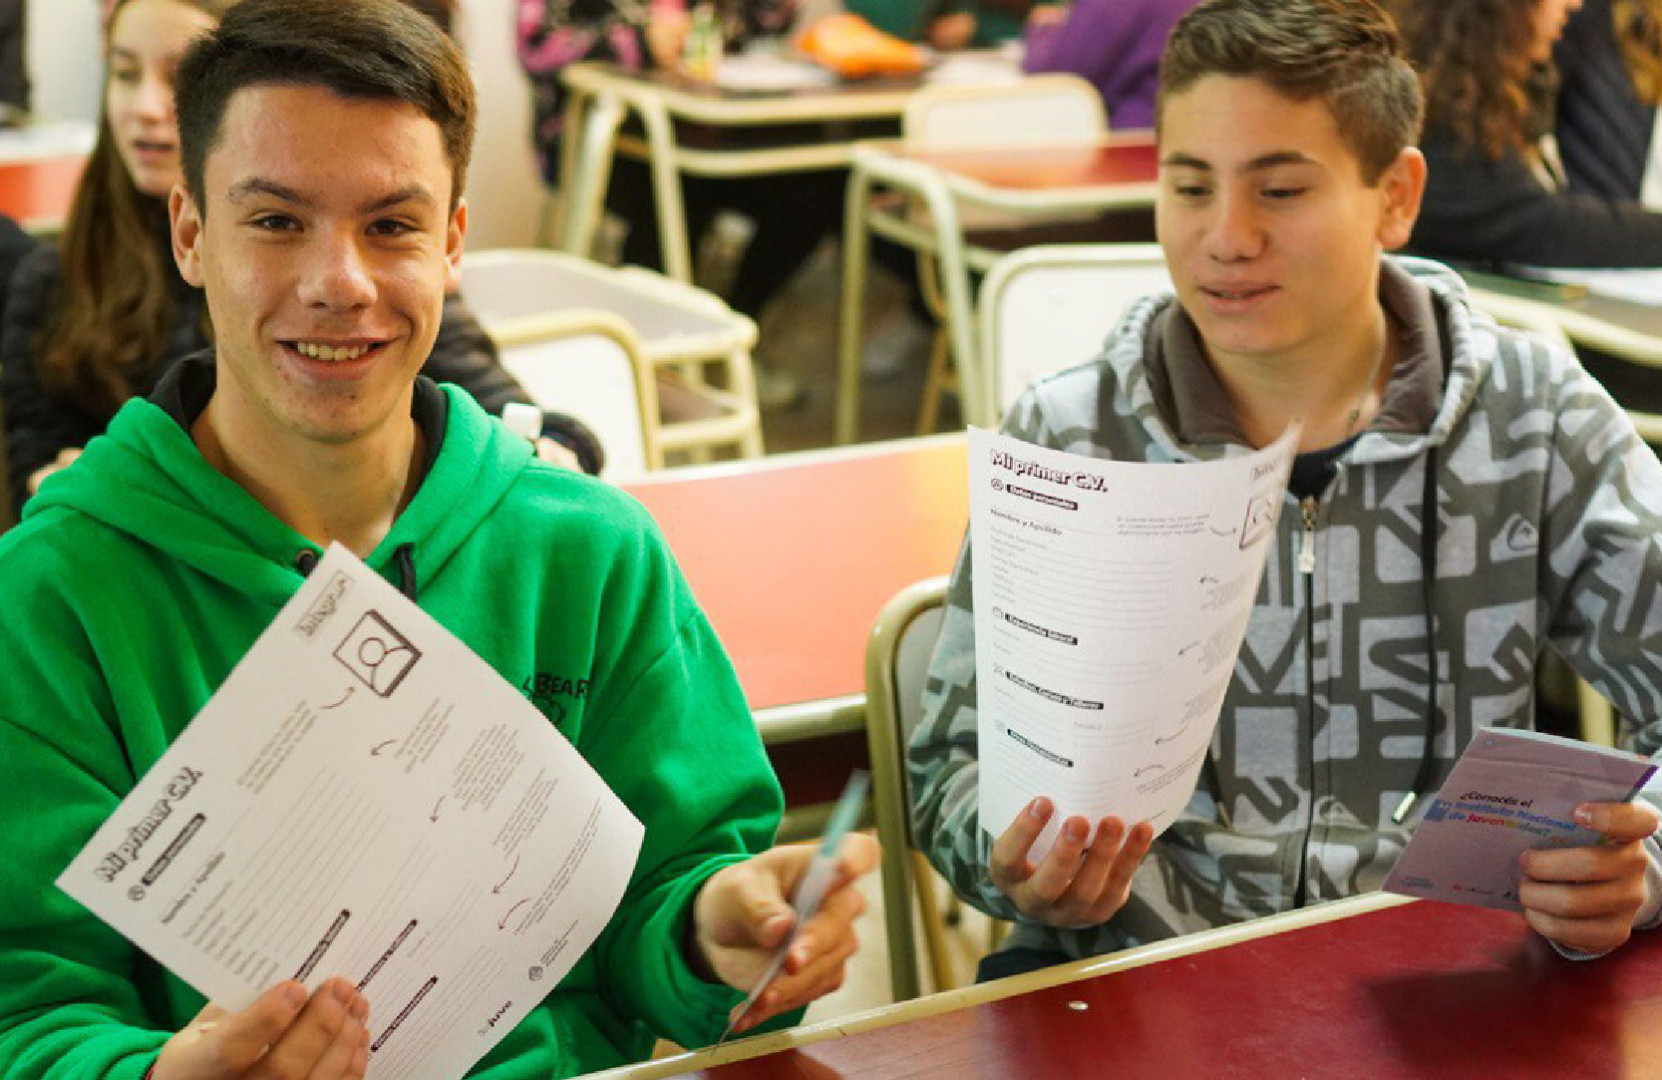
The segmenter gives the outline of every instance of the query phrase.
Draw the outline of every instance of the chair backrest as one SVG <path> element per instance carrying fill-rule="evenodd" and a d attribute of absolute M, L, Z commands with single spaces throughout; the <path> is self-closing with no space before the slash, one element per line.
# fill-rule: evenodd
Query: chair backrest
<path fill-rule="evenodd" d="M 1172 288 L 1160 247 L 1154 244 L 1039 245 L 1014 252 L 993 263 L 980 293 L 981 340 L 988 370 L 993 415 L 969 420 L 994 426 L 1023 389 L 1039 376 L 1092 360 L 1100 354 L 1105 340 L 1127 306 L 1139 298 Z"/>
<path fill-rule="evenodd" d="M 655 379 L 640 354 L 630 329 L 615 316 L 601 311 L 572 311 L 500 322 L 490 329 L 504 364 L 540 407 L 574 416 L 592 429 L 602 443 L 606 458 L 603 475 L 610 480 L 626 479 L 663 466 L 663 455 L 658 440 L 658 410 Z"/>
<path fill-rule="evenodd" d="M 912 839 L 905 750 L 910 733 L 921 718 L 924 681 L 944 612 L 947 578 L 941 577 L 917 583 L 901 591 L 883 607 L 868 641 L 866 657 L 867 735 L 873 778 L 872 798 L 882 852 L 881 873 L 893 992 L 897 1002 L 919 995 L 920 987 L 912 913 L 916 886 L 912 877 Z"/>
<path fill-rule="evenodd" d="M 463 254 L 461 287 L 473 312 L 487 330 L 500 321 L 577 309 L 609 311 L 628 324 L 648 358 L 662 360 L 697 359 L 754 344 L 754 325 L 730 309 L 714 294 L 641 267 L 610 268 L 573 255 L 538 249 L 495 249 Z"/>
<path fill-rule="evenodd" d="M 1069 74 L 1048 74 L 992 84 L 941 84 L 925 86 L 910 96 L 902 120 L 903 137 L 907 142 L 937 146 L 973 146 L 982 142 L 1006 146 L 1013 142 L 1042 143 L 1086 139 L 1108 134 L 1109 125 L 1100 94 L 1089 81 Z"/>
<path fill-rule="evenodd" d="M 710 292 L 640 267 L 611 268 L 570 255 L 543 250 L 503 249 L 465 253 L 462 262 L 462 289 L 483 327 L 493 333 L 522 319 L 573 311 L 609 313 L 628 328 L 635 353 L 651 368 L 677 368 L 686 379 L 672 385 L 664 371 L 662 393 L 653 402 L 657 424 L 656 445 L 664 452 L 699 458 L 713 450 L 730 448 L 749 458 L 762 453 L 762 432 L 749 351 L 756 341 L 756 325 Z M 706 377 L 709 366 L 722 368 L 712 379 Z"/>

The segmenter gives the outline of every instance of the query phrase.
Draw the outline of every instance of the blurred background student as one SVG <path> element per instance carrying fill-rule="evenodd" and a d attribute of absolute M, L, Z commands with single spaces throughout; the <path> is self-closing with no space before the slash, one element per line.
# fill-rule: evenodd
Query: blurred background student
<path fill-rule="evenodd" d="M 1421 146 L 1430 169 L 1423 208 L 1409 244 L 1413 252 L 1449 261 L 1490 266 L 1521 264 L 1549 267 L 1645 267 L 1662 265 L 1662 214 L 1646 212 L 1634 199 L 1567 191 L 1550 135 L 1558 81 L 1551 54 L 1570 13 L 1581 6 L 1580 0 L 1394 0 L 1408 57 L 1422 77 L 1428 105 Z"/>
<path fill-rule="evenodd" d="M 1173 25 L 1198 0 L 1076 0 L 1065 8 L 1043 5 L 1035 7 L 1027 22 L 1024 68 L 1027 73 L 1076 73 L 1093 83 L 1101 94 L 1113 129 L 1153 128 L 1159 58 Z"/>
<path fill-rule="evenodd" d="M 98 135 L 59 244 L 41 244 L 16 268 L 0 328 L 0 394 L 3 398 L 10 492 L 18 510 L 48 476 L 72 462 L 129 397 L 146 394 L 172 362 L 211 345 L 212 335 L 203 296 L 180 278 L 172 257 L 165 199 L 181 173 L 171 77 L 177 59 L 193 37 L 217 24 L 228 0 L 125 0 L 114 5 L 107 29 L 107 72 Z M 457 295 L 447 300 L 437 342 L 424 374 L 465 387 L 490 412 L 529 397 L 499 364 L 494 347 Z M 549 428 L 571 440 L 579 464 L 598 470 L 600 450 L 592 435 L 557 418 Z"/>
<path fill-rule="evenodd" d="M 1554 54 L 1561 78 L 1556 129 L 1568 189 L 1618 200 L 1637 200 L 1649 210 L 1662 210 L 1662 138 L 1658 138 L 1658 103 L 1662 101 L 1662 0 L 1588 0 L 1583 8 L 1571 16 Z"/>

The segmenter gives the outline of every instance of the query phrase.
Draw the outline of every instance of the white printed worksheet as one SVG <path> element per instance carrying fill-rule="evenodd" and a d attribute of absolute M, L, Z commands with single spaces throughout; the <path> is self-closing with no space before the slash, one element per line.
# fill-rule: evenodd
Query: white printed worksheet
<path fill-rule="evenodd" d="M 294 977 L 314 988 L 336 974 L 355 981 L 370 1003 L 371 1080 L 456 1080 L 548 993 L 600 933 L 622 896 L 641 844 L 642 826 L 552 724 L 479 657 L 345 549 L 335 545 L 192 722 L 60 876 L 57 884 L 210 999 L 237 1011 L 275 983 Z"/>
<path fill-rule="evenodd" d="M 1205 463 L 1161 464 L 1118 462 L 1065 453 L 973 428 L 969 435 L 973 577 L 978 694 L 979 802 L 981 826 L 997 838 L 1035 796 L 1049 796 L 1059 809 L 1032 854 L 1036 861 L 1048 850 L 1064 817 L 1117 815 L 1129 824 L 1147 820 L 1160 832 L 1175 820 L 1191 796 L 1209 746 L 1273 536 L 1299 434 L 1296 427 L 1263 451 Z"/>

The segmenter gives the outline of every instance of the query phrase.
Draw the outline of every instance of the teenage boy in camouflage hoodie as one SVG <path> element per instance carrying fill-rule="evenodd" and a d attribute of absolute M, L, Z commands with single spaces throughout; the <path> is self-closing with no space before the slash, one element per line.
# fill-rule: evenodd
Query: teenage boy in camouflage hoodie
<path fill-rule="evenodd" d="M 1177 291 L 1133 304 L 1096 361 L 1037 382 L 1008 414 L 1006 432 L 1035 443 L 1100 457 L 1165 463 L 1210 459 L 1271 443 L 1295 418 L 1305 424 L 1291 489 L 1202 779 L 1181 820 L 1152 845 L 1148 825 L 1069 818 L 1043 861 L 1027 856 L 1056 807 L 1039 797 L 996 839 L 978 822 L 974 644 L 969 551 L 961 556 L 909 760 L 918 840 L 962 897 L 1016 925 L 1006 948 L 982 965 L 987 978 L 1377 889 L 1419 818 L 1404 800 L 1433 793 L 1477 728 L 1532 725 L 1536 658 L 1550 644 L 1628 717 L 1627 737 L 1645 754 L 1661 746 L 1662 631 L 1653 615 L 1662 597 L 1662 467 L 1606 393 L 1561 348 L 1502 329 L 1469 306 L 1460 279 L 1436 264 L 1383 256 L 1408 239 L 1425 181 L 1425 161 L 1413 147 L 1422 101 L 1390 20 L 1367 0 L 1213 0 L 1184 17 L 1170 39 L 1161 72 L 1159 234 Z M 1569 953 L 1605 952 L 1662 920 L 1656 812 L 1639 803 L 1586 805 L 1577 812 L 1608 843 L 1524 856 L 1521 897 L 1532 927 Z"/>

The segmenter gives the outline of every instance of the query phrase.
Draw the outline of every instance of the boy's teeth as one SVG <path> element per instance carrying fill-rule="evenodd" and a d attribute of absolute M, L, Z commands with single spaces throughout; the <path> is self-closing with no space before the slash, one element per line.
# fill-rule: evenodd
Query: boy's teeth
<path fill-rule="evenodd" d="M 322 344 L 301 342 L 296 344 L 296 350 L 309 357 L 326 361 L 336 361 L 356 359 L 368 351 L 368 346 L 344 346 L 338 347 Z"/>

